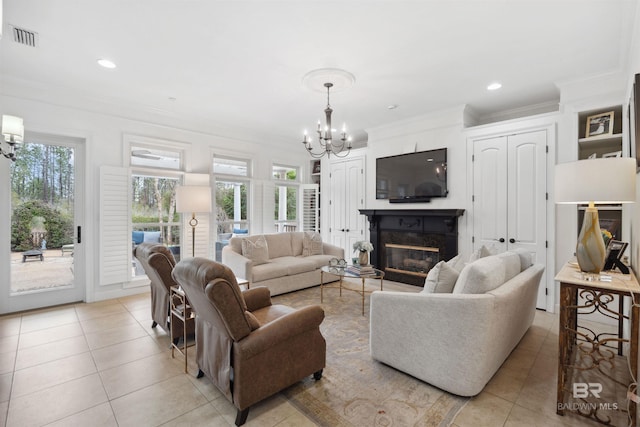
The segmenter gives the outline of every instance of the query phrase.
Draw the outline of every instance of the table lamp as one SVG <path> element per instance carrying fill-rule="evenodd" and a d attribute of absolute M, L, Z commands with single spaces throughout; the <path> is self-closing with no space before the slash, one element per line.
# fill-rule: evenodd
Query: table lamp
<path fill-rule="evenodd" d="M 636 192 L 635 188 L 636 178 L 636 160 L 632 158 L 598 158 L 559 164 L 555 168 L 555 203 L 560 204 L 588 204 L 584 214 L 584 218 L 576 248 L 576 255 L 580 270 L 586 273 L 599 274 L 605 263 L 606 250 L 603 237 L 600 229 L 598 213 L 595 204 L 607 204 L 630 203 L 635 201 Z"/>
<path fill-rule="evenodd" d="M 192 227 L 192 257 L 195 257 L 195 229 L 198 223 L 195 213 L 206 213 L 211 212 L 211 187 L 207 186 L 181 186 L 176 188 L 176 210 L 180 213 L 191 213 L 191 219 L 188 224 Z"/>

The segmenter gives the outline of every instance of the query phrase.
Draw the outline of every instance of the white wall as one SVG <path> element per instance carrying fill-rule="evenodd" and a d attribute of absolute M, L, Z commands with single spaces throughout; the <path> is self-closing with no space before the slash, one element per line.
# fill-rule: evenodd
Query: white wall
<path fill-rule="evenodd" d="M 467 197 L 466 146 L 463 131 L 464 105 L 457 108 L 394 123 L 390 125 L 366 130 L 369 136 L 366 160 L 365 199 L 366 209 L 465 209 Z M 447 185 L 449 192 L 448 196 L 444 198 L 434 198 L 428 203 L 415 203 L 391 204 L 386 200 L 377 200 L 375 195 L 376 177 L 376 158 L 393 155 L 440 148 L 447 148 Z M 466 242 L 470 240 L 465 214 L 459 218 L 458 228 L 459 232 L 458 241 L 459 250 L 467 247 Z"/>
<path fill-rule="evenodd" d="M 99 188 L 99 168 L 104 165 L 124 166 L 123 135 L 131 134 L 188 144 L 185 172 L 210 173 L 212 154 L 240 153 L 254 161 L 253 182 L 259 188 L 263 182 L 271 180 L 271 169 L 273 162 L 300 167 L 302 176 L 308 176 L 309 157 L 296 140 L 284 144 L 280 141 L 236 139 L 204 132 L 187 130 L 175 125 L 166 127 L 159 117 L 156 123 L 74 109 L 26 99 L 8 96 L 0 96 L 0 114 L 10 114 L 22 117 L 27 131 L 81 138 L 86 141 L 86 204 L 84 214 L 86 222 L 83 227 L 86 256 L 86 281 L 86 301 L 92 301 L 116 297 L 146 289 L 123 289 L 123 285 L 98 286 Z M 261 200 L 254 192 L 249 208 L 256 219 L 262 215 L 273 220 L 273 212 L 266 212 L 262 209 Z M 0 235 L 3 242 L 0 246 L 0 259 L 9 259 L 9 233 L 4 229 Z M 8 269 L 1 268 L 0 279 L 8 284 L 9 278 Z M 6 185 L 0 193 L 1 200 L 10 200 Z M 8 177 L 8 162 L 3 160 L 1 175 Z M 253 232 L 261 232 L 261 225 L 264 221 L 257 220 Z M 3 212 L 3 216 L 8 218 L 7 212 Z"/>

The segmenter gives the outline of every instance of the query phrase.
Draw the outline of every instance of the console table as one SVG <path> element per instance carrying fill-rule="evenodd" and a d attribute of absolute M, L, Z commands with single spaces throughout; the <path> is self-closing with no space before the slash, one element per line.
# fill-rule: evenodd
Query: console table
<path fill-rule="evenodd" d="M 612 402 L 607 396 L 615 395 L 615 390 L 606 390 L 616 385 L 620 387 L 623 396 L 628 385 L 604 372 L 614 371 L 616 363 L 627 363 L 622 357 L 624 344 L 628 343 L 628 364 L 633 378 L 637 378 L 638 368 L 638 341 L 640 310 L 638 306 L 631 303 L 631 295 L 640 304 L 640 287 L 634 273 L 626 275 L 619 273 L 607 272 L 591 280 L 579 270 L 577 263 L 571 262 L 564 265 L 555 278 L 560 284 L 559 350 L 557 390 L 557 414 L 564 415 L 567 410 L 607 425 L 612 422 L 612 414 L 631 422 L 636 426 L 636 403 L 630 401 L 628 405 L 629 411 L 627 415 L 627 405 Z M 596 312 L 617 320 L 617 334 L 597 333 L 579 324 L 580 315 Z M 631 319 L 630 323 L 629 338 L 624 337 L 624 322 L 629 319 L 629 315 L 625 315 L 625 299 L 627 306 L 631 304 L 630 313 Z M 614 296 L 618 296 L 618 302 L 616 307 Z M 581 377 L 577 382 L 575 376 Z"/>

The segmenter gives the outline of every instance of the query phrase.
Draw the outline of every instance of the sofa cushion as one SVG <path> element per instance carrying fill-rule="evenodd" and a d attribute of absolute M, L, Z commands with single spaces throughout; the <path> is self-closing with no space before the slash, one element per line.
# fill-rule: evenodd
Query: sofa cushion
<path fill-rule="evenodd" d="M 505 281 L 505 262 L 496 256 L 485 257 L 466 265 L 460 274 L 457 282 L 453 290 L 453 294 L 482 294 L 492 290 L 502 285 Z"/>
<path fill-rule="evenodd" d="M 144 233 L 143 242 L 158 243 L 160 242 L 161 231 L 145 231 Z"/>
<path fill-rule="evenodd" d="M 264 235 L 268 243 L 269 247 L 269 258 L 272 259 L 287 256 L 293 256 L 293 253 L 291 237 L 291 233 L 277 233 L 273 234 L 268 234 Z"/>
<path fill-rule="evenodd" d="M 316 232 L 304 232 L 303 241 L 303 245 L 302 256 L 323 255 L 323 245 L 322 238 L 320 234 Z"/>
<path fill-rule="evenodd" d="M 136 245 L 139 244 L 143 243 L 144 239 L 144 232 L 142 231 L 132 231 L 132 240 Z"/>
<path fill-rule="evenodd" d="M 440 261 L 429 271 L 425 280 L 423 292 L 426 293 L 451 293 L 455 285 L 459 275 L 459 272 L 445 261 Z"/>
<path fill-rule="evenodd" d="M 271 279 L 287 276 L 288 271 L 288 267 L 286 264 L 270 262 L 268 262 L 260 265 L 253 266 L 252 271 L 252 282 L 259 282 Z"/>
<path fill-rule="evenodd" d="M 266 239 L 262 236 L 258 236 L 255 240 L 247 238 L 242 239 L 242 255 L 247 258 L 253 261 L 254 266 L 266 263 L 269 259 L 269 250 Z"/>
<path fill-rule="evenodd" d="M 322 254 L 324 255 L 313 255 L 306 257 L 303 258 L 305 261 L 314 263 L 315 269 L 318 269 L 324 266 L 328 265 L 331 259 L 335 258 L 334 256 L 330 255 L 326 255 Z"/>
<path fill-rule="evenodd" d="M 270 263 L 279 265 L 286 266 L 286 275 L 293 275 L 315 270 L 316 268 L 314 262 L 308 261 L 306 257 L 282 257 L 271 259 Z"/>

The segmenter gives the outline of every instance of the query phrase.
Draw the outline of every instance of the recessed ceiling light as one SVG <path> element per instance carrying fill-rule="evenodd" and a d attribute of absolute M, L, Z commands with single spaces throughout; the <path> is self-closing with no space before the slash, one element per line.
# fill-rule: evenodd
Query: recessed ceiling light
<path fill-rule="evenodd" d="M 493 82 L 495 83 L 492 83 L 487 86 L 487 90 L 493 91 L 494 90 L 500 89 L 502 86 L 502 84 L 498 82 Z"/>
<path fill-rule="evenodd" d="M 100 59 L 96 61 L 98 62 L 98 64 L 106 68 L 112 69 L 116 68 L 116 64 L 113 62 L 107 59 Z"/>
<path fill-rule="evenodd" d="M 392 105 L 388 105 L 387 107 L 390 111 L 391 110 L 395 109 L 399 107 L 397 104 L 390 104 Z"/>

